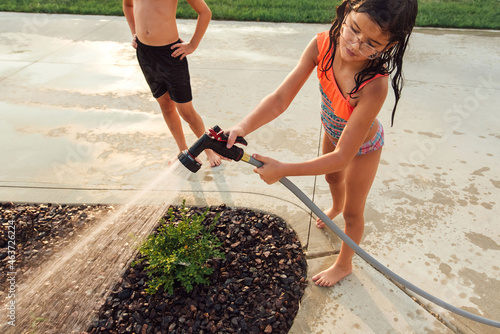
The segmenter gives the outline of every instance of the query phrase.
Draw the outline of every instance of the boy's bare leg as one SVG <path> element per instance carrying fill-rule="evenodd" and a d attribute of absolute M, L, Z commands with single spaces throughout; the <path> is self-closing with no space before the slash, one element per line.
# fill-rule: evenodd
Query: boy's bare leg
<path fill-rule="evenodd" d="M 343 212 L 345 221 L 345 232 L 352 240 L 358 244 L 361 242 L 364 230 L 364 210 L 367 197 L 376 174 L 379 163 L 382 149 L 365 155 L 356 156 L 346 170 L 346 200 Z M 329 268 L 319 273 L 312 278 L 316 285 L 323 286 L 332 286 L 352 272 L 352 258 L 355 252 L 342 241 L 341 250 L 334 264 Z"/>
<path fill-rule="evenodd" d="M 192 102 L 185 103 L 176 103 L 177 109 L 180 115 L 189 125 L 194 134 L 198 137 L 200 137 L 205 133 L 206 129 L 202 119 L 198 113 L 195 110 Z M 205 152 L 212 168 L 220 165 L 222 161 L 220 156 L 208 148 Z"/>
<path fill-rule="evenodd" d="M 157 99 L 161 109 L 163 117 L 179 149 L 179 153 L 187 149 L 188 149 L 185 138 L 182 126 L 181 119 L 177 111 L 175 102 L 172 101 L 168 93 L 164 94 L 164 95 Z M 177 155 L 168 162 L 169 165 L 177 159 Z M 194 158 L 201 164 L 201 159 L 200 161 L 198 157 Z"/>
<path fill-rule="evenodd" d="M 161 109 L 163 117 L 179 149 L 179 151 L 183 151 L 188 148 L 184 135 L 180 117 L 177 112 L 175 103 L 171 99 L 168 93 L 164 94 L 164 95 L 157 99 Z"/>

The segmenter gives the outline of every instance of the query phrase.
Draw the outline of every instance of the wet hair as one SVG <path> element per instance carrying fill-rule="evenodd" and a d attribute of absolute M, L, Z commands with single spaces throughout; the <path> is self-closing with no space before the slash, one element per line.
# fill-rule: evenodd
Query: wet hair
<path fill-rule="evenodd" d="M 404 82 L 402 72 L 403 58 L 413 28 L 415 24 L 418 9 L 417 0 L 344 0 L 336 9 L 337 16 L 330 29 L 329 34 L 330 39 L 328 50 L 325 55 L 323 61 L 324 66 L 321 70 L 327 72 L 332 68 L 342 25 L 347 15 L 352 11 L 369 15 L 371 19 L 381 27 L 382 31 L 389 35 L 389 44 L 398 43 L 383 52 L 380 56 L 370 61 L 367 67 L 355 75 L 355 86 L 349 95 L 356 93 L 359 89 L 362 83 L 372 78 L 378 74 L 391 74 L 392 78 L 392 85 L 395 96 L 395 104 L 393 108 L 391 119 L 391 127 L 394 121 L 395 112 L 400 98 Z"/>

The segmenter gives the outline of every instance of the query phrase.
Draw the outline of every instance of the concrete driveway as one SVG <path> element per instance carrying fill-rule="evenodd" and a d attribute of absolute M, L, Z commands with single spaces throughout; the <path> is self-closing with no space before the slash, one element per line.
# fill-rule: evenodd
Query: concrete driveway
<path fill-rule="evenodd" d="M 500 321 L 500 226 L 499 222 L 500 172 L 498 165 L 500 154 L 500 31 L 416 29 L 405 62 L 405 84 L 394 127 L 389 127 L 393 100 L 391 91 L 380 116 L 386 131 L 386 142 L 379 171 L 367 203 L 365 235 L 361 245 L 366 251 L 401 276 L 439 298 L 466 311 Z M 0 13 L 0 157 L 0 201 L 75 203 L 124 203 L 162 171 L 177 150 L 137 64 L 124 17 L 77 16 L 9 13 Z M 296 63 L 303 49 L 315 34 L 329 28 L 325 25 L 213 21 L 198 50 L 189 57 L 195 107 L 202 116 L 207 127 L 217 124 L 224 128 L 238 121 L 279 84 Z M 310 281 L 291 333 L 498 333 L 498 330 L 455 315 L 397 286 L 361 259 L 356 258 L 354 273 L 333 288 L 318 288 Z M 243 206 L 266 211 L 283 217 L 297 232 L 308 255 L 309 277 L 332 263 L 340 245 L 339 239 L 330 232 L 315 229 L 309 210 L 280 184 L 269 186 L 260 180 L 249 165 L 234 162 L 212 169 L 206 165 L 179 191 L 189 204 Z M 317 79 L 313 75 L 289 109 L 282 117 L 247 137 L 249 154 L 255 152 L 286 161 L 300 161 L 316 157 L 320 151 L 319 93 Z M 328 209 L 330 202 L 328 187 L 323 177 L 290 178 L 321 208 Z M 181 20 L 179 24 L 181 36 L 191 36 L 195 21 Z M 185 126 L 188 142 L 197 139 Z M 342 218 L 334 221 L 342 227 Z"/>

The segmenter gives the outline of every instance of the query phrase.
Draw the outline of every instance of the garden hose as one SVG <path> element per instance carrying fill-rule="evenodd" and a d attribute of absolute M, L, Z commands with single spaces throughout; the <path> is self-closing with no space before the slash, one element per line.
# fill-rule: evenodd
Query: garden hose
<path fill-rule="evenodd" d="M 288 178 L 284 177 L 278 181 L 291 191 L 295 195 L 327 225 L 334 233 L 363 259 L 392 280 L 400 284 L 424 298 L 437 305 L 454 313 L 477 322 L 485 324 L 494 327 L 500 328 L 500 322 L 479 316 L 463 310 L 448 303 L 426 292 L 393 272 L 366 252 L 348 236 L 317 206 L 292 182 Z M 263 163 L 245 153 L 241 160 L 257 167 L 262 167 Z"/>
<path fill-rule="evenodd" d="M 479 316 L 463 310 L 448 303 L 426 292 L 393 272 L 366 252 L 348 236 L 317 206 L 294 184 L 285 177 L 278 181 L 291 191 L 302 202 L 313 212 L 349 247 L 364 260 L 392 280 L 442 308 L 469 319 L 490 326 L 500 328 L 500 322 Z M 215 126 L 206 133 L 189 149 L 179 154 L 178 158 L 184 166 L 194 173 L 198 171 L 200 167 L 199 163 L 194 160 L 203 150 L 208 148 L 225 157 L 237 161 L 241 160 L 248 163 L 256 167 L 261 167 L 263 163 L 247 154 L 240 148 L 234 145 L 229 149 L 226 147 L 228 138 L 218 126 Z M 244 145 L 248 143 L 241 137 L 238 137 L 236 142 Z"/>

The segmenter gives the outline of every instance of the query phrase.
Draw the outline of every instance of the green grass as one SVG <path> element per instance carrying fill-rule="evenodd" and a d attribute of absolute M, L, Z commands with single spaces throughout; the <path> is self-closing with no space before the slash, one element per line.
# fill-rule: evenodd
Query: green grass
<path fill-rule="evenodd" d="M 417 26 L 438 27 L 468 28 L 489 29 L 500 29 L 500 0 L 419 0 L 419 13 L 417 17 Z"/>
<path fill-rule="evenodd" d="M 341 1 L 337 0 L 206 0 L 213 13 L 213 20 L 262 21 L 279 22 L 330 23 L 334 16 L 335 8 Z M 485 29 L 500 29 L 500 0 L 419 0 L 419 13 L 417 19 L 417 26 Z M 122 15 L 122 2 L 117 0 L 1 0 L 0 11 L 77 14 L 110 15 Z M 196 14 L 184 0 L 179 0 L 178 18 L 195 18 Z"/>
<path fill-rule="evenodd" d="M 335 14 L 335 8 L 341 1 L 323 0 L 205 0 L 211 9 L 213 14 L 214 19 L 226 20 L 249 21 L 284 22 L 319 23 L 330 23 Z M 179 0 L 179 7 L 178 16 L 186 18 L 193 14 L 193 11 L 185 1 Z"/>
<path fill-rule="evenodd" d="M 0 11 L 28 12 L 33 13 L 48 13 L 71 14 L 113 15 L 123 15 L 122 6 L 122 2 L 119 0 L 1 0 L 0 7 Z"/>

